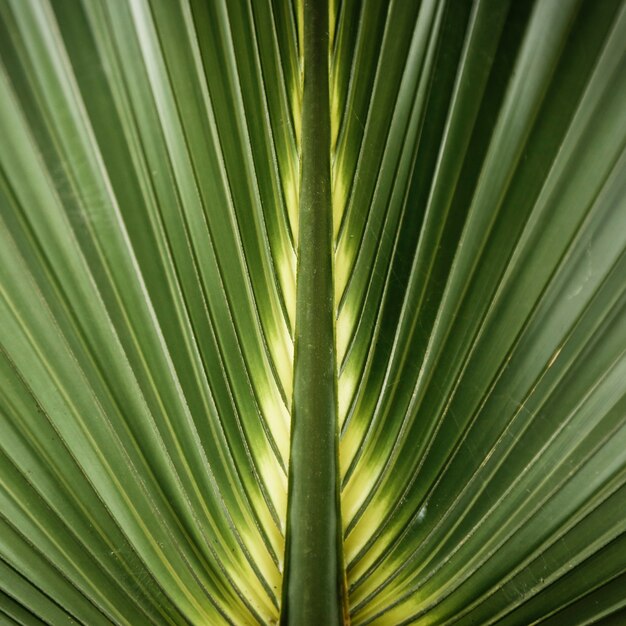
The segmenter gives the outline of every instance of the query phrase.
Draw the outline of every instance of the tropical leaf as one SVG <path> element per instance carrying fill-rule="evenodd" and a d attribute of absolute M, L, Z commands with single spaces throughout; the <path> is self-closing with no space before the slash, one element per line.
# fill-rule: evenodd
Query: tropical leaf
<path fill-rule="evenodd" d="M 233 0 L 0 0 L 0 616 L 1 624 L 323 624 L 621 624 L 626 618 L 626 8 L 623 0 L 332 1 Z"/>

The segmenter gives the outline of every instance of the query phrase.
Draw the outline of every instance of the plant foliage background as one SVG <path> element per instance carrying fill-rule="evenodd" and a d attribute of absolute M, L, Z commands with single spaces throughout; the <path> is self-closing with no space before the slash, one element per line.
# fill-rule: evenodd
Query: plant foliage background
<path fill-rule="evenodd" d="M 303 6 L 295 0 L 0 0 L 0 622 L 8 624 L 272 624 L 279 618 L 286 519 L 295 322 L 303 64 Z M 329 8 L 330 119 L 340 481 L 346 573 L 352 624 L 621 624 L 626 620 L 626 6 L 622 0 L 334 1 Z"/>

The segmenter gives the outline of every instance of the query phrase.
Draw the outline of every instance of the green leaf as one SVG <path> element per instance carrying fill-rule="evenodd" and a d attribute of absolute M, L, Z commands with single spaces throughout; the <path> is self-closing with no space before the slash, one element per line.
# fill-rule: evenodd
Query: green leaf
<path fill-rule="evenodd" d="M 621 624 L 626 614 L 626 8 L 623 0 L 436 1 L 313 0 L 0 0 L 0 624 L 291 624 Z"/>

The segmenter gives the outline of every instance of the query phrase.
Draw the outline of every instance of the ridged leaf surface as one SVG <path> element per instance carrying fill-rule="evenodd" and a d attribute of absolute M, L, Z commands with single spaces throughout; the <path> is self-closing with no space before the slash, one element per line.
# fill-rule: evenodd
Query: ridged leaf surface
<path fill-rule="evenodd" d="M 333 0 L 40 0 L 0 1 L 0 624 L 288 624 L 554 624 L 622 624 L 626 618 L 626 6 L 622 0 Z"/>

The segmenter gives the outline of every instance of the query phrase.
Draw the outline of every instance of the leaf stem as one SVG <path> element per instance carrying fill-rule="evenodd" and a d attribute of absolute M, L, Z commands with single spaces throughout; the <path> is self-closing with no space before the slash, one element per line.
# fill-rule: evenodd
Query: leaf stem
<path fill-rule="evenodd" d="M 285 563 L 281 620 L 283 626 L 331 626 L 344 624 L 345 600 L 338 476 L 338 441 L 336 395 L 336 364 L 334 330 L 332 239 L 332 215 L 330 171 L 329 42 L 327 1 L 304 0 L 304 81 L 303 85 L 301 165 L 294 377 L 294 383 Z"/>

